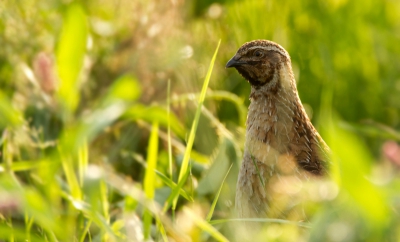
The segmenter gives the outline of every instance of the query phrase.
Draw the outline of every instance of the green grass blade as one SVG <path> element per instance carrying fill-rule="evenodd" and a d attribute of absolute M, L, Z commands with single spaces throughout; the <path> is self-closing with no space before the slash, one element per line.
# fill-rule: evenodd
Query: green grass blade
<path fill-rule="evenodd" d="M 9 227 L 5 224 L 0 224 L 0 241 L 10 241 L 10 237 L 12 237 L 16 240 L 13 241 L 28 241 L 25 233 L 23 228 L 18 228 L 12 227 L 14 228 Z M 44 239 L 38 236 L 34 233 L 33 233 L 28 236 L 30 236 L 29 239 L 30 242 L 42 242 L 43 240 Z"/>
<path fill-rule="evenodd" d="M 207 222 L 206 221 L 199 217 L 193 212 L 189 209 L 188 208 L 184 208 L 184 213 L 194 221 L 196 225 L 204 231 L 210 234 L 215 240 L 220 241 L 228 242 L 229 240 L 226 238 L 216 229 Z"/>
<path fill-rule="evenodd" d="M 79 241 L 82 242 L 86 241 L 85 240 L 86 235 L 89 233 L 89 229 L 92 223 L 92 220 L 88 220 L 90 221 L 87 221 L 87 223 L 83 231 Z M 90 237 L 90 234 L 89 235 Z"/>
<path fill-rule="evenodd" d="M 145 173 L 144 184 L 144 191 L 147 199 L 151 200 L 154 198 L 155 190 L 155 170 L 157 166 L 158 146 L 158 123 L 153 123 L 152 130 L 150 136 L 148 147 L 147 162 L 147 168 Z M 146 240 L 150 238 L 150 229 L 152 221 L 152 217 L 150 212 L 146 209 L 144 213 L 143 220 L 144 232 L 144 236 Z"/>
<path fill-rule="evenodd" d="M 106 183 L 102 180 L 100 182 L 100 196 L 102 207 L 102 209 L 103 215 L 105 219 L 109 224 L 110 216 L 108 212 L 109 210 L 109 205 L 107 197 L 107 187 Z"/>
<path fill-rule="evenodd" d="M 144 189 L 146 196 L 149 200 L 154 198 L 155 184 L 155 170 L 157 165 L 158 147 L 158 123 L 154 123 L 152 129 L 150 136 L 148 148 L 147 161 L 147 167 L 144 180 Z"/>
<path fill-rule="evenodd" d="M 177 184 L 167 177 L 167 176 L 156 170 L 156 174 L 160 177 L 163 182 L 172 189 L 175 189 L 177 186 Z M 192 197 L 188 194 L 182 188 L 179 190 L 179 194 L 189 201 L 194 202 L 193 197 Z"/>
<path fill-rule="evenodd" d="M 149 210 L 145 209 L 143 215 L 143 230 L 145 241 L 150 240 L 151 228 L 152 220 L 152 216 Z"/>
<path fill-rule="evenodd" d="M 206 220 L 208 223 L 211 219 L 213 214 L 218 200 L 223 186 L 228 175 L 233 165 L 232 163 L 228 170 L 225 176 L 217 193 L 214 199 L 209 212 L 206 218 Z"/>
<path fill-rule="evenodd" d="M 167 98 L 167 105 L 168 123 L 168 128 L 167 132 L 168 138 L 168 152 L 169 170 L 169 175 L 172 180 L 173 171 L 172 170 L 172 152 L 171 135 L 171 128 L 170 111 L 170 80 L 168 80 Z"/>
<path fill-rule="evenodd" d="M 181 190 L 189 174 L 189 170 L 186 170 L 186 173 L 183 178 L 178 184 L 172 191 L 166 202 L 164 207 L 163 210 L 164 213 L 172 206 L 175 199 L 179 194 L 180 188 Z"/>
<path fill-rule="evenodd" d="M 79 184 L 79 182 L 74 170 L 73 158 L 68 154 L 65 152 L 60 148 L 59 151 L 61 163 L 66 177 L 67 181 L 71 194 L 74 199 L 81 200 L 82 198 L 82 193 L 81 188 Z"/>
<path fill-rule="evenodd" d="M 104 170 L 105 174 L 105 179 L 104 179 L 109 186 L 121 194 L 125 196 L 127 196 L 131 197 L 134 201 L 139 203 L 148 209 L 153 213 L 159 212 L 159 208 L 155 208 L 154 203 L 153 204 L 149 204 L 148 200 L 146 198 L 146 194 L 145 196 L 144 191 L 139 188 L 139 184 L 127 181 L 128 179 L 124 177 L 122 177 L 118 175 L 113 172 L 110 172 L 106 170 Z M 131 204 L 129 211 L 133 209 Z"/>
<path fill-rule="evenodd" d="M 13 156 L 11 151 L 10 153 L 10 135 L 8 131 L 6 130 L 3 136 L 2 153 L 2 160 L 4 164 L 3 170 L 8 173 L 11 174 L 13 174 L 12 166 L 13 164 Z"/>
<path fill-rule="evenodd" d="M 23 119 L 23 115 L 17 110 L 13 107 L 12 103 L 2 91 L 0 91 L 0 117 L 1 115 L 0 124 L 0 128 L 2 128 L 8 126 L 16 126 L 22 124 Z"/>
<path fill-rule="evenodd" d="M 102 208 L 102 212 L 104 217 L 105 223 L 106 221 L 107 226 L 110 226 L 110 222 L 109 207 L 110 206 L 108 201 L 107 192 L 107 186 L 104 180 L 101 180 L 100 183 L 100 199 Z M 109 241 L 109 238 L 107 234 L 104 234 L 102 240 L 103 241 Z"/>
<path fill-rule="evenodd" d="M 175 190 L 178 185 L 165 175 L 159 171 L 157 170 L 155 170 L 155 172 L 162 181 L 173 190 Z M 135 155 L 132 156 L 146 169 L 148 168 L 147 163 L 143 160 L 142 160 L 141 156 Z M 193 201 L 193 197 L 192 197 L 188 194 L 181 188 L 179 190 L 180 195 L 181 195 L 186 199 L 189 201 Z"/>
<path fill-rule="evenodd" d="M 9 218 L 6 218 L 6 223 L 10 228 L 12 230 L 14 229 L 13 226 L 12 222 L 12 218 L 11 217 L 7 217 Z M 14 242 L 14 233 L 10 233 L 8 240 L 8 241 L 13 242 Z"/>
<path fill-rule="evenodd" d="M 23 192 L 23 198 L 24 206 L 28 215 L 32 217 L 36 223 L 41 225 L 46 232 L 53 233 L 57 234 L 61 238 L 65 236 L 65 232 L 62 228 L 62 224 L 54 223 L 57 215 L 50 209 L 51 205 L 40 193 L 33 189 L 26 189 Z"/>
<path fill-rule="evenodd" d="M 25 212 L 25 217 L 26 231 L 25 229 L 26 233 L 26 240 L 29 241 L 30 241 L 31 229 L 34 221 L 32 216 L 31 218 L 27 212 Z"/>
<path fill-rule="evenodd" d="M 56 57 L 57 61 L 57 69 L 58 75 L 61 81 L 58 93 L 58 97 L 66 110 L 69 113 L 73 112 L 77 106 L 79 101 L 78 78 L 81 70 L 86 49 L 88 34 L 88 25 L 85 13 L 80 5 L 76 4 L 70 4 L 63 19 L 63 25 L 59 40 L 57 47 Z"/>
<path fill-rule="evenodd" d="M 260 218 L 239 218 L 237 219 L 227 219 L 213 220 L 209 222 L 212 225 L 220 224 L 230 222 L 250 222 L 267 223 L 271 223 L 286 224 L 295 225 L 301 227 L 307 228 L 311 228 L 311 224 L 302 222 L 297 222 L 286 220 L 280 219 Z"/>
<path fill-rule="evenodd" d="M 161 235 L 164 242 L 168 242 L 168 238 L 164 227 L 161 220 L 157 215 L 156 217 L 156 223 L 158 230 Z"/>
<path fill-rule="evenodd" d="M 26 171 L 35 169 L 40 168 L 46 169 L 46 168 L 52 164 L 54 164 L 55 163 L 47 160 L 34 160 L 32 161 L 14 161 L 11 165 L 11 170 L 14 172 Z M 7 168 L 4 166 L 0 165 L 0 173 L 5 171 Z"/>
<path fill-rule="evenodd" d="M 103 106 L 107 106 L 115 102 L 119 101 L 130 102 L 134 101 L 141 96 L 141 87 L 138 80 L 133 76 L 127 75 L 123 75 L 118 78 L 114 81 L 105 97 L 105 98 L 102 99 L 102 104 Z"/>
<path fill-rule="evenodd" d="M 83 186 L 84 176 L 85 173 L 88 165 L 88 155 L 89 151 L 88 150 L 88 146 L 87 141 L 84 141 L 82 146 L 78 149 L 78 165 L 79 177 L 80 185 Z"/>
<path fill-rule="evenodd" d="M 219 41 L 217 47 L 213 56 L 207 72 L 207 74 L 205 78 L 198 102 L 198 104 L 195 116 L 189 136 L 184 156 L 179 174 L 178 183 L 180 183 L 184 177 L 184 176 L 187 172 L 189 165 L 190 155 L 194 141 L 198 124 L 200 117 L 202 106 L 204 102 L 206 93 L 210 79 L 212 71 L 221 41 Z M 173 208 L 174 209 L 175 209 L 177 202 L 178 196 L 174 199 Z"/>
<path fill-rule="evenodd" d="M 62 192 L 61 194 L 63 198 L 64 198 L 72 204 L 72 205 L 77 211 L 81 211 L 84 216 L 90 220 L 100 228 L 103 232 L 108 234 L 107 235 L 108 239 L 114 242 L 117 236 L 116 234 L 115 234 L 106 218 L 105 218 L 99 213 L 95 211 L 93 211 L 92 205 L 84 202 L 83 201 L 74 199 L 73 197 L 66 193 Z"/>

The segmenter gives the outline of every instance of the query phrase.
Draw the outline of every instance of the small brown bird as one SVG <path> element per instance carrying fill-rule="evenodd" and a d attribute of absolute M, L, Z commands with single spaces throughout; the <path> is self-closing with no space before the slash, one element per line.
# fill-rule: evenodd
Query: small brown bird
<path fill-rule="evenodd" d="M 234 67 L 251 84 L 250 103 L 246 126 L 246 137 L 243 160 L 239 174 L 236 193 L 236 207 L 239 217 L 247 218 L 254 217 L 276 217 L 288 212 L 286 208 L 290 202 L 290 198 L 285 200 L 286 205 L 282 206 L 281 202 L 274 203 L 276 194 L 288 194 L 293 193 L 293 188 L 288 187 L 287 184 L 295 185 L 300 182 L 314 176 L 321 176 L 326 173 L 327 156 L 329 149 L 310 121 L 300 100 L 298 93 L 289 55 L 285 49 L 276 43 L 266 40 L 254 40 L 241 46 L 235 55 L 226 63 L 226 68 Z"/>

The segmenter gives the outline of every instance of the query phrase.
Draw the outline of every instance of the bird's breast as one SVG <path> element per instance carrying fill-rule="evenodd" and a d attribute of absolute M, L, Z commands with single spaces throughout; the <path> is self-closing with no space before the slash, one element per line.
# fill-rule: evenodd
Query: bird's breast
<path fill-rule="evenodd" d="M 272 163 L 276 163 L 281 155 L 285 155 L 288 151 L 289 145 L 293 135 L 291 131 L 293 124 L 289 111 L 284 109 L 277 101 L 267 97 L 262 98 L 258 97 L 252 101 L 249 107 L 249 111 L 247 120 L 246 135 L 245 151 L 258 160 L 266 164 Z"/>

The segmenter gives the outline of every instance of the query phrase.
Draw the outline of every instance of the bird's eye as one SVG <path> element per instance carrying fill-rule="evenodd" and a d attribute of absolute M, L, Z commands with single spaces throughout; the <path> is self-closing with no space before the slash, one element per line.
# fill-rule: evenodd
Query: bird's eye
<path fill-rule="evenodd" d="M 263 56 L 263 52 L 259 50 L 257 50 L 252 54 L 256 57 L 262 57 Z"/>

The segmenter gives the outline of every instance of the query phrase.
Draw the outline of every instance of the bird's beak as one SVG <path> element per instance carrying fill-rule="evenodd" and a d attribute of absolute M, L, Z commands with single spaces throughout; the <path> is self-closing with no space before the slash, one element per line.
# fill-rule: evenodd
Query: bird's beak
<path fill-rule="evenodd" d="M 240 61 L 235 58 L 237 56 L 232 57 L 228 62 L 227 61 L 226 68 L 235 67 L 245 64 L 246 64 L 246 62 Z"/>

